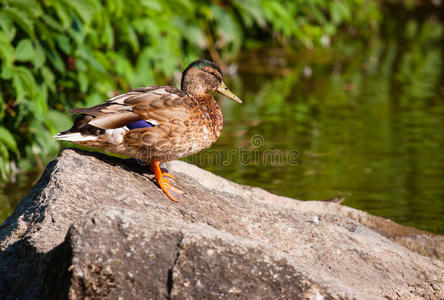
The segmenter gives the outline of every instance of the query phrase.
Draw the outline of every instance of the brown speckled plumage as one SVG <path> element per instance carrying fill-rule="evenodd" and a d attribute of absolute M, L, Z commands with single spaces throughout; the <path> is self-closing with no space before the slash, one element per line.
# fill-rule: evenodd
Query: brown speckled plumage
<path fill-rule="evenodd" d="M 208 147 L 216 141 L 220 135 L 223 125 L 223 118 L 221 110 L 213 97 L 206 93 L 210 91 L 218 91 L 226 95 L 235 101 L 240 102 L 238 98 L 229 92 L 222 81 L 222 71 L 213 63 L 202 59 L 193 63 L 184 71 L 181 90 L 170 86 L 155 86 L 136 89 L 127 93 L 115 97 L 99 105 L 88 108 L 77 108 L 72 110 L 73 113 L 80 113 L 71 129 L 59 134 L 56 138 L 69 141 L 90 147 L 103 149 L 147 161 L 154 157 L 161 161 L 168 161 L 184 157 L 198 152 Z M 139 120 L 144 120 L 155 126 L 135 129 L 128 129 L 126 125 Z M 222 88 L 226 90 L 221 92 Z"/>

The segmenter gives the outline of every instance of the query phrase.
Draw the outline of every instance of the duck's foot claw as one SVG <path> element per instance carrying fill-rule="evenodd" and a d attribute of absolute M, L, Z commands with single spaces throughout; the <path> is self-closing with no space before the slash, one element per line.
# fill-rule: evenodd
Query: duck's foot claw
<path fill-rule="evenodd" d="M 166 177 L 168 177 L 174 179 L 176 178 L 171 174 L 167 172 L 162 172 L 162 175 Z"/>
<path fill-rule="evenodd" d="M 164 169 L 160 168 L 158 159 L 153 158 L 151 162 L 151 167 L 153 171 L 158 185 L 162 190 L 172 201 L 177 202 L 176 198 L 180 198 L 180 194 L 181 195 L 185 193 L 181 190 L 176 188 L 177 187 L 172 186 L 169 179 L 165 179 L 164 177 L 168 177 L 174 179 L 174 176 L 170 174 Z M 163 171 L 165 170 L 166 172 Z"/>
<path fill-rule="evenodd" d="M 162 190 L 172 201 L 177 202 L 179 201 L 175 198 L 179 198 L 184 192 L 176 188 L 170 184 L 170 181 L 162 177 L 160 178 L 156 178 L 157 183 L 158 185 Z"/>
<path fill-rule="evenodd" d="M 169 189 L 174 192 L 180 195 L 184 194 L 185 192 L 173 186 L 168 183 L 164 185 L 166 186 L 165 187 L 168 189 Z"/>

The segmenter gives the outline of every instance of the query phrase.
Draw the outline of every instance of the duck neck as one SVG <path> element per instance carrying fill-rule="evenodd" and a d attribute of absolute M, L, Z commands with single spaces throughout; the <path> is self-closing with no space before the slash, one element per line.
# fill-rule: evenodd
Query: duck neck
<path fill-rule="evenodd" d="M 202 110 L 209 120 L 209 124 L 216 138 L 218 138 L 221 132 L 223 125 L 223 117 L 222 112 L 219 106 L 215 100 L 211 95 L 205 94 L 194 96 L 194 97 L 199 103 Z"/>

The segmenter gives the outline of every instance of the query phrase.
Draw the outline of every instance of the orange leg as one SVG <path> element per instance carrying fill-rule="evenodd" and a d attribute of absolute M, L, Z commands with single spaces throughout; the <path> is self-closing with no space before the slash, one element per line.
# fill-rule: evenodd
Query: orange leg
<path fill-rule="evenodd" d="M 184 192 L 170 185 L 170 180 L 164 178 L 164 176 L 172 178 L 174 178 L 174 176 L 168 173 L 162 171 L 159 165 L 159 161 L 155 158 L 152 158 L 150 165 L 151 168 L 154 173 L 157 183 L 162 190 L 172 201 L 177 202 L 178 202 L 172 194 L 176 194 L 180 195 L 184 193 Z"/>

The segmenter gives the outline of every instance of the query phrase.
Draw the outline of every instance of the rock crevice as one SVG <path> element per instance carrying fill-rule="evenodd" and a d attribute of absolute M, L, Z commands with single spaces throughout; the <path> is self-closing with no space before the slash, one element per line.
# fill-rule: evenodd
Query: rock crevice
<path fill-rule="evenodd" d="M 183 248 L 182 243 L 183 239 L 183 235 L 182 235 L 176 245 L 177 247 L 176 257 L 175 257 L 174 261 L 171 265 L 168 270 L 167 285 L 167 299 L 171 299 L 171 294 L 174 284 L 174 280 L 173 276 L 174 268 L 175 267 L 180 256 L 180 252 L 181 252 Z"/>

